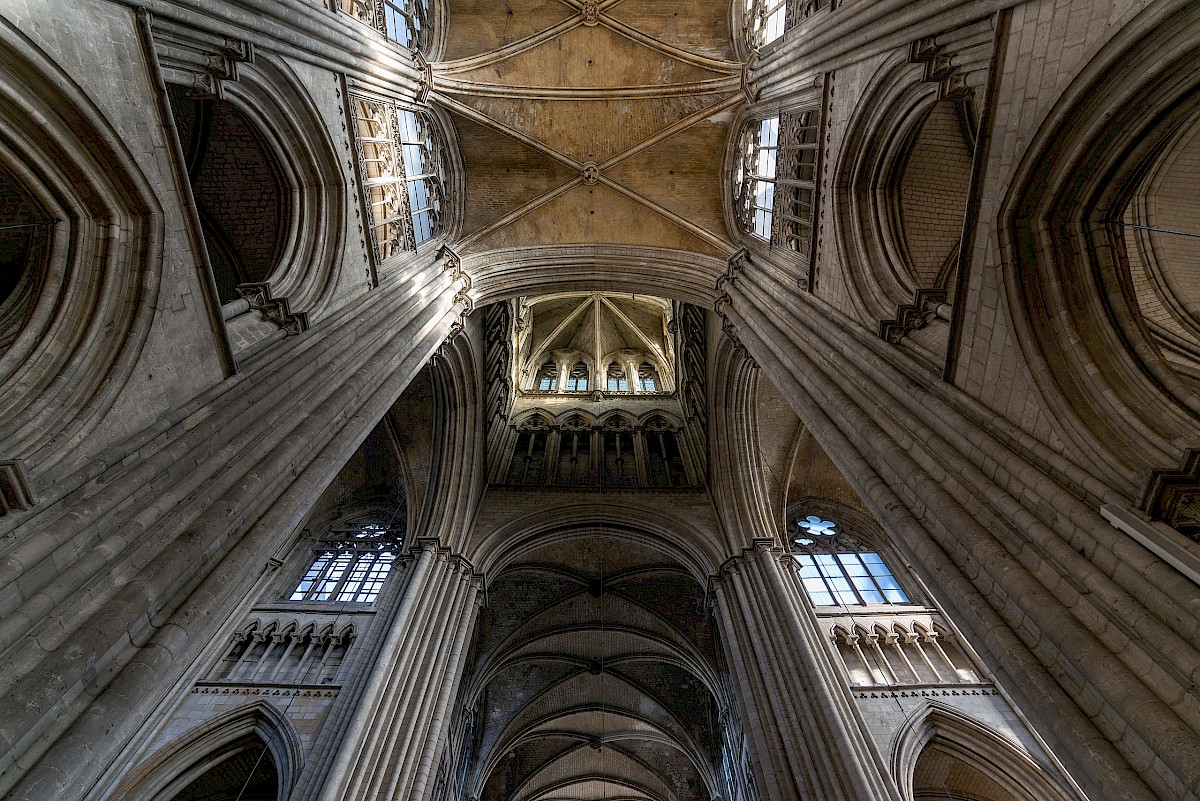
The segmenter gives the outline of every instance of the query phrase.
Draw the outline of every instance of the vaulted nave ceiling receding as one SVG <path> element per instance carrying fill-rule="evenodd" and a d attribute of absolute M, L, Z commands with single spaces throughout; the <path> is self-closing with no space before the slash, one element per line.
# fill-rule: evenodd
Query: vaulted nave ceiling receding
<path fill-rule="evenodd" d="M 654 0 L 497 2 L 492 0 L 451 0 L 447 59 L 434 65 L 434 96 L 453 113 L 468 178 L 463 253 L 537 245 L 628 245 L 680 249 L 725 258 L 735 249 L 723 218 L 720 175 L 733 109 L 743 101 L 740 66 L 733 49 L 726 4 L 698 1 L 667 4 Z"/>

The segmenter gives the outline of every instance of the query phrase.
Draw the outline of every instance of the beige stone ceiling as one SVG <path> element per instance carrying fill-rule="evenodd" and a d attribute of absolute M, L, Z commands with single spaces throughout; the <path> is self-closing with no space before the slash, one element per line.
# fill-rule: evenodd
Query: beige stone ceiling
<path fill-rule="evenodd" d="M 546 245 L 627 245 L 672 248 L 725 258 L 735 249 L 723 218 L 720 175 L 730 121 L 743 96 L 727 18 L 728 4 L 697 1 L 667 4 L 657 0 L 603 0 L 597 4 L 569 0 L 452 0 L 445 60 L 435 64 L 433 100 L 452 111 L 467 171 L 466 217 L 459 248 L 465 255 L 503 248 Z"/>

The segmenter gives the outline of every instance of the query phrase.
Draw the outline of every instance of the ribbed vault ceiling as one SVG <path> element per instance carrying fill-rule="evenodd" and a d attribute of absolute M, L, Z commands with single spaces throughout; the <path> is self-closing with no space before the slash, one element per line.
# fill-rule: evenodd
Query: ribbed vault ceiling
<path fill-rule="evenodd" d="M 498 2 L 494 0 L 452 0 L 446 60 L 434 65 L 434 98 L 453 113 L 467 172 L 467 198 L 461 250 L 468 254 L 501 248 L 572 244 L 628 245 L 672 248 L 725 257 L 734 249 L 724 223 L 719 179 L 732 109 L 742 101 L 741 66 L 734 58 L 725 3 L 636 0 Z"/>
<path fill-rule="evenodd" d="M 594 534 L 530 551 L 519 563 L 507 567 L 488 586 L 488 603 L 477 624 L 464 701 L 477 707 L 472 783 L 476 797 L 501 801 L 612 801 L 616 799 L 653 799 L 657 801 L 707 801 L 713 794 L 719 705 L 715 645 L 701 586 L 683 569 L 650 551 L 630 548 L 628 540 Z"/>

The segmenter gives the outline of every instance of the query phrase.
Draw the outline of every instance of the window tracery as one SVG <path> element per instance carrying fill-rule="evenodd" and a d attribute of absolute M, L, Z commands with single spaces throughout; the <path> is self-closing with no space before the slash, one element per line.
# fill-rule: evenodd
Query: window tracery
<path fill-rule="evenodd" d="M 586 363 L 580 361 L 573 366 L 568 376 L 567 382 L 566 391 L 571 392 L 587 392 L 589 384 L 589 372 Z"/>
<path fill-rule="evenodd" d="M 744 30 L 744 34 L 747 45 L 752 49 L 761 48 L 773 42 L 792 29 L 818 12 L 831 6 L 831 0 L 746 0 Z"/>
<path fill-rule="evenodd" d="M 376 259 L 381 263 L 405 250 L 415 250 L 419 245 L 440 234 L 443 228 L 442 210 L 444 197 L 445 158 L 443 145 L 435 123 L 427 113 L 403 107 L 394 101 L 352 94 L 351 101 L 364 196 Z"/>
<path fill-rule="evenodd" d="M 638 369 L 638 379 L 640 392 L 656 392 L 659 384 L 660 383 L 658 373 L 654 366 L 647 362 L 643 362 Z"/>
<path fill-rule="evenodd" d="M 747 122 L 739 140 L 735 173 L 735 213 L 739 225 L 744 232 L 778 247 L 806 256 L 810 254 L 816 202 L 816 175 L 818 151 L 818 112 L 815 108 L 785 112 L 779 116 Z"/>
<path fill-rule="evenodd" d="M 368 524 L 354 529 L 332 529 L 321 541 L 311 564 L 289 597 L 290 601 L 299 601 L 372 603 L 377 599 L 401 549 L 403 537 L 395 535 L 386 525 Z"/>
<path fill-rule="evenodd" d="M 628 392 L 629 388 L 626 370 L 617 362 L 613 362 L 608 366 L 607 377 L 607 388 L 609 392 Z"/>
<path fill-rule="evenodd" d="M 428 49 L 431 36 L 431 15 L 430 0 L 340 0 L 340 6 L 343 11 L 380 32 L 389 39 L 413 51 L 421 52 Z"/>
<path fill-rule="evenodd" d="M 543 392 L 553 392 L 557 390 L 558 380 L 558 370 L 557 365 L 551 361 L 543 364 L 538 373 L 536 386 L 538 391 Z"/>
<path fill-rule="evenodd" d="M 813 606 L 861 606 L 883 604 L 909 604 L 909 599 L 879 554 L 840 534 L 835 523 L 815 515 L 810 515 L 796 523 L 801 532 L 793 539 L 793 556 L 798 566 L 798 576 Z"/>

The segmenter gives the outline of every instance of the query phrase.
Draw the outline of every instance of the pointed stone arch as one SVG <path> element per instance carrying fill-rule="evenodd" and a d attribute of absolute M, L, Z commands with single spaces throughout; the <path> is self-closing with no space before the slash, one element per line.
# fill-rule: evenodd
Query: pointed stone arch
<path fill-rule="evenodd" d="M 917 801 L 928 798 L 969 798 L 978 801 L 1081 801 L 1082 796 L 1074 786 L 1068 786 L 1056 774 L 1056 770 L 1046 765 L 1027 750 L 962 712 L 935 700 L 927 700 L 894 735 L 891 751 L 891 768 L 903 797 Z M 922 769 L 929 770 L 930 756 L 958 767 L 952 781 L 961 783 L 962 787 L 946 784 L 937 789 L 947 794 L 934 796 L 924 793 Z"/>
<path fill-rule="evenodd" d="M 277 798 L 287 798 L 299 775 L 303 764 L 303 749 L 298 735 L 286 717 L 271 703 L 261 700 L 231 710 L 189 731 L 156 752 L 119 782 L 110 797 L 114 801 L 169 801 L 212 768 L 244 751 L 257 740 L 264 748 L 277 773 Z"/>

